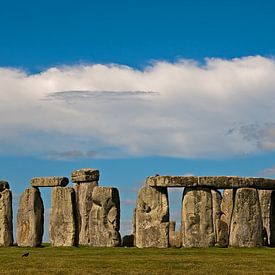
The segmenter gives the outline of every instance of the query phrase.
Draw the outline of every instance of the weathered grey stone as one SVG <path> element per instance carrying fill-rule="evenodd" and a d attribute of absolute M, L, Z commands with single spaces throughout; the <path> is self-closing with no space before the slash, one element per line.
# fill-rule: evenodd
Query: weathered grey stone
<path fill-rule="evenodd" d="M 11 246 L 13 243 L 13 232 L 12 211 L 12 194 L 10 190 L 6 189 L 0 192 L 0 246 Z"/>
<path fill-rule="evenodd" d="M 134 245 L 134 236 L 132 233 L 131 235 L 127 235 L 123 236 L 122 241 L 122 246 L 125 247 L 133 247 Z"/>
<path fill-rule="evenodd" d="M 89 217 L 90 243 L 91 246 L 100 247 L 111 247 L 120 246 L 121 243 L 121 239 L 119 231 L 120 227 L 120 204 L 119 193 L 117 188 L 109 187 L 102 187 L 96 186 L 93 190 L 92 196 L 93 202 Z"/>
<path fill-rule="evenodd" d="M 99 170 L 91 168 L 84 168 L 86 169 L 81 169 L 73 171 L 71 175 L 71 178 L 72 182 L 76 183 L 81 182 L 91 182 L 98 181 L 99 179 Z"/>
<path fill-rule="evenodd" d="M 172 247 L 180 248 L 181 247 L 182 239 L 181 232 L 175 230 L 176 226 L 176 222 L 174 221 L 170 221 L 169 224 L 169 246 Z"/>
<path fill-rule="evenodd" d="M 89 182 L 91 183 L 86 183 L 76 184 L 74 187 L 76 193 L 77 211 L 77 220 L 79 236 L 79 244 L 84 245 L 88 245 L 90 242 L 89 218 L 89 216 L 92 206 L 92 193 L 94 188 L 99 183 L 95 182 Z"/>
<path fill-rule="evenodd" d="M 215 242 L 215 235 L 214 231 L 213 220 L 212 199 L 211 190 L 207 188 L 185 188 L 183 195 L 182 208 L 182 247 L 207 247 L 214 246 Z"/>
<path fill-rule="evenodd" d="M 218 246 L 222 246 L 223 248 L 223 234 L 224 236 L 223 229 L 221 221 L 221 217 L 222 213 L 221 208 L 222 196 L 220 192 L 216 190 L 211 190 L 212 199 L 213 215 L 213 220 L 215 239 L 215 245 Z"/>
<path fill-rule="evenodd" d="M 260 189 L 275 190 L 275 179 L 257 178 L 240 177 L 234 176 L 207 176 L 203 177 L 191 176 L 156 176 L 154 177 L 148 177 L 146 181 L 146 185 L 153 187 L 202 187 L 202 188 L 206 187 L 216 189 L 227 189 L 248 187 Z"/>
<path fill-rule="evenodd" d="M 263 241 L 264 245 L 270 245 L 270 240 L 271 220 L 271 200 L 272 192 L 275 192 L 271 190 L 258 190 L 259 199 L 260 203 L 262 216 L 263 224 L 263 231 L 264 239 Z"/>
<path fill-rule="evenodd" d="M 229 244 L 230 246 L 241 247 L 252 247 L 261 246 L 263 243 L 263 226 L 260 206 L 258 194 L 257 190 L 253 188 L 239 188 L 236 192 L 235 202 L 231 222 Z"/>
<path fill-rule="evenodd" d="M 1 180 L 0 181 L 0 192 L 4 191 L 6 189 L 10 189 L 9 184 L 7 181 Z"/>
<path fill-rule="evenodd" d="M 43 234 L 44 214 L 44 208 L 42 199 L 38 188 L 27 188 L 23 193 L 20 199 L 18 208 L 17 217 L 16 239 L 18 246 L 25 246 L 36 247 L 41 245 L 42 241 Z"/>
<path fill-rule="evenodd" d="M 76 219 L 77 221 L 76 214 L 76 198 L 74 189 L 70 187 L 54 187 L 52 190 L 52 203 L 49 228 L 50 238 L 52 246 L 73 246 L 77 245 L 77 228 Z"/>
<path fill-rule="evenodd" d="M 34 187 L 54 187 L 58 186 L 65 187 L 69 183 L 69 179 L 65 177 L 38 177 L 36 178 L 32 178 L 31 181 L 31 185 Z"/>
<path fill-rule="evenodd" d="M 229 244 L 230 227 L 233 210 L 234 206 L 235 196 L 236 190 L 234 189 L 225 189 L 223 193 L 221 205 L 221 211 L 220 228 L 221 228 L 219 240 L 219 245 L 223 247 L 227 247 Z"/>
<path fill-rule="evenodd" d="M 169 243 L 169 209 L 167 188 L 157 188 L 146 186 L 140 189 L 138 194 L 136 210 L 136 224 L 135 245 L 140 248 L 147 247 L 155 247 L 164 248 L 168 247 Z"/>

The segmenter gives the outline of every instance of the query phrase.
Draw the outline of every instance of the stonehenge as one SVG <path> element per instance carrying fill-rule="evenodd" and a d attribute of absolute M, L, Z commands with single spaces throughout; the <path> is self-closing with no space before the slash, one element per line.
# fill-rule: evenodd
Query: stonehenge
<path fill-rule="evenodd" d="M 120 246 L 144 248 L 165 248 L 172 247 L 176 248 L 209 247 L 215 246 L 222 247 L 248 247 L 275 246 L 275 180 L 262 178 L 227 176 L 200 177 L 192 176 L 160 176 L 148 177 L 138 193 L 132 221 L 132 233 L 121 238 L 120 231 L 120 198 L 118 189 L 114 187 L 99 186 L 99 170 L 91 168 L 74 170 L 71 174 L 71 181 L 74 187 L 68 187 L 69 179 L 65 177 L 37 177 L 30 180 L 30 185 L 21 195 L 17 211 L 16 223 L 16 242 L 18 246 L 27 247 L 37 247 L 42 245 L 44 226 L 44 205 L 40 192 L 40 188 L 50 187 L 52 191 L 49 232 L 51 246 L 75 246 L 82 245 L 94 247 L 115 247 Z M 9 183 L 4 180 L 0 180 L 0 246 L 10 246 L 14 244 L 13 233 L 12 194 Z M 168 188 L 182 187 L 181 216 L 181 223 L 179 228 L 176 232 L 176 222 L 170 220 Z"/>

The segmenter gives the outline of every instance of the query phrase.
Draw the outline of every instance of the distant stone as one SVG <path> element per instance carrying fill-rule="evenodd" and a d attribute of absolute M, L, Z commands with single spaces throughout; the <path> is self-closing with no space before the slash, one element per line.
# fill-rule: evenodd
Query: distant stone
<path fill-rule="evenodd" d="M 271 190 L 275 190 L 275 179 L 258 178 L 254 178 L 231 176 L 203 176 L 199 177 L 195 176 L 160 176 L 152 177 L 152 176 L 147 178 L 146 185 L 153 187 L 196 187 L 217 189 L 248 188 L 248 187 L 253 188 Z"/>
<path fill-rule="evenodd" d="M 181 232 L 175 230 L 176 226 L 176 222 L 174 221 L 170 221 L 169 224 L 169 246 L 172 247 L 180 248 L 182 243 L 182 239 Z"/>
<path fill-rule="evenodd" d="M 132 224 L 132 234 L 134 237 L 134 246 L 136 246 L 136 236 L 135 238 L 136 234 L 136 209 L 135 207 L 133 211 Z"/>
<path fill-rule="evenodd" d="M 97 186 L 93 188 L 92 198 L 93 202 L 89 217 L 90 244 L 90 246 L 101 247 L 111 247 L 120 246 L 121 242 L 121 239 L 119 231 L 120 227 L 120 204 L 119 193 L 117 188 L 109 187 L 101 187 Z"/>
<path fill-rule="evenodd" d="M 95 182 L 89 182 L 91 183 L 86 183 L 76 184 L 74 187 L 76 193 L 77 213 L 77 220 L 79 236 L 79 244 L 84 245 L 88 245 L 90 242 L 89 218 L 89 216 L 92 206 L 93 201 L 92 200 L 92 193 L 94 188 L 99 183 Z"/>
<path fill-rule="evenodd" d="M 0 181 L 0 192 L 4 191 L 6 189 L 10 189 L 9 184 L 7 181 L 1 180 Z"/>
<path fill-rule="evenodd" d="M 50 235 L 50 239 L 52 246 L 73 246 L 77 245 L 77 228 L 76 219 L 77 221 L 76 214 L 76 198 L 74 189 L 70 187 L 54 187 L 52 190 L 52 204 L 50 218 L 49 231 Z"/>
<path fill-rule="evenodd" d="M 19 203 L 17 216 L 16 239 L 18 246 L 25 246 L 36 247 L 42 244 L 43 231 L 44 221 L 44 208 L 42 199 L 38 188 L 27 188 L 21 196 Z"/>
<path fill-rule="evenodd" d="M 72 172 L 71 177 L 72 182 L 76 183 L 83 182 L 91 182 L 98 181 L 99 179 L 100 173 L 99 175 L 99 170 L 91 168 L 84 168 L 86 169 L 82 169 L 76 170 Z"/>
<path fill-rule="evenodd" d="M 215 235 L 213 223 L 212 197 L 210 188 L 185 188 L 183 195 L 182 208 L 182 247 L 209 247 L 214 246 L 215 242 Z"/>
<path fill-rule="evenodd" d="M 167 188 L 163 188 L 146 186 L 140 189 L 138 194 L 136 210 L 136 222 L 135 241 L 135 245 L 140 248 L 150 247 L 167 248 L 169 244 L 169 209 Z"/>
<path fill-rule="evenodd" d="M 237 247 L 255 247 L 263 245 L 263 226 L 261 213 L 261 209 L 257 190 L 253 188 L 239 188 L 236 192 L 235 202 L 231 221 L 229 245 Z"/>
<path fill-rule="evenodd" d="M 220 226 L 221 228 L 219 240 L 219 245 L 223 247 L 227 247 L 229 245 L 229 241 L 230 227 L 233 210 L 234 206 L 236 189 L 225 189 L 223 193 L 221 205 L 221 213 Z"/>
<path fill-rule="evenodd" d="M 131 235 L 127 235 L 123 236 L 122 241 L 122 246 L 125 247 L 133 247 L 134 245 L 134 236 L 132 233 Z"/>
<path fill-rule="evenodd" d="M 58 186 L 63 187 L 67 186 L 69 182 L 69 179 L 65 177 L 36 177 L 38 178 L 33 178 L 31 179 L 31 183 L 32 187 L 54 187 Z"/>
<path fill-rule="evenodd" d="M 10 190 L 6 189 L 0 192 L 0 246 L 11 246 L 13 243 L 13 229 L 12 208 L 12 194 Z"/>

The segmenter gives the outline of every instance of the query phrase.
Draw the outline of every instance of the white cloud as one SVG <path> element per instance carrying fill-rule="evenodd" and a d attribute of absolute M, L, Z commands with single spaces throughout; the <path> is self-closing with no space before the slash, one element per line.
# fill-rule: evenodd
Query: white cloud
<path fill-rule="evenodd" d="M 67 66 L 45 70 L 39 74 L 28 74 L 23 71 L 7 68 L 0 68 L 0 154 L 36 155 L 60 159 L 78 157 L 99 157 L 147 156 L 204 157 L 224 157 L 239 154 L 248 154 L 275 149 L 275 59 L 255 56 L 229 60 L 207 59 L 202 66 L 193 61 L 181 60 L 176 63 L 157 62 L 141 71 L 129 67 L 116 65 L 89 65 Z"/>

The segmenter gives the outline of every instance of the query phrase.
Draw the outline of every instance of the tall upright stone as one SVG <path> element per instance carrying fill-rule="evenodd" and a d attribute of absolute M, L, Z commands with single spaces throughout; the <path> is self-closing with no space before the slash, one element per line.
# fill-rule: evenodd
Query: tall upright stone
<path fill-rule="evenodd" d="M 145 186 L 140 189 L 138 194 L 136 210 L 136 224 L 135 241 L 135 245 L 140 248 L 149 247 L 155 247 L 164 248 L 168 247 L 169 243 L 169 208 L 167 188 Z"/>
<path fill-rule="evenodd" d="M 235 202 L 231 222 L 229 244 L 230 246 L 241 247 L 253 247 L 262 246 L 263 242 L 263 225 L 260 205 L 258 193 L 256 189 L 252 188 L 239 188 L 236 192 Z"/>
<path fill-rule="evenodd" d="M 120 246 L 121 242 L 121 239 L 119 231 L 120 227 L 120 204 L 119 193 L 117 188 L 109 187 L 102 187 L 96 186 L 93 190 L 92 197 L 93 201 L 92 208 L 90 212 L 89 220 L 90 236 L 90 246 L 101 247 L 111 247 Z"/>
<path fill-rule="evenodd" d="M 222 239 L 224 232 L 223 234 L 223 230 L 221 222 L 221 217 L 222 213 L 221 208 L 222 197 L 221 193 L 217 190 L 211 190 L 212 199 L 213 217 L 213 222 L 215 238 L 215 245 L 218 246 L 223 246 L 223 242 Z"/>
<path fill-rule="evenodd" d="M 183 195 L 182 206 L 182 243 L 183 247 L 207 247 L 214 246 L 215 242 L 215 235 L 213 223 L 213 217 L 212 200 L 211 189 L 207 188 L 185 188 Z"/>
<path fill-rule="evenodd" d="M 221 215 L 220 222 L 221 232 L 219 240 L 219 245 L 223 247 L 227 247 L 229 245 L 229 241 L 230 229 L 231 221 L 234 205 L 236 189 L 225 189 L 223 193 L 221 205 Z"/>
<path fill-rule="evenodd" d="M 16 239 L 18 246 L 25 246 L 36 247 L 42 244 L 43 231 L 44 221 L 44 208 L 42 199 L 40 193 L 39 188 L 33 187 L 25 190 L 21 196 L 19 203 L 17 215 Z"/>
<path fill-rule="evenodd" d="M 73 246 L 77 245 L 77 236 L 78 236 L 77 232 L 76 209 L 76 198 L 74 189 L 70 187 L 52 187 L 52 203 L 49 228 L 50 238 L 52 246 Z"/>
<path fill-rule="evenodd" d="M 12 211 L 12 194 L 10 190 L 9 191 L 9 186 L 7 182 L 3 181 L 0 181 L 0 246 L 11 246 L 13 243 L 13 232 Z"/>

